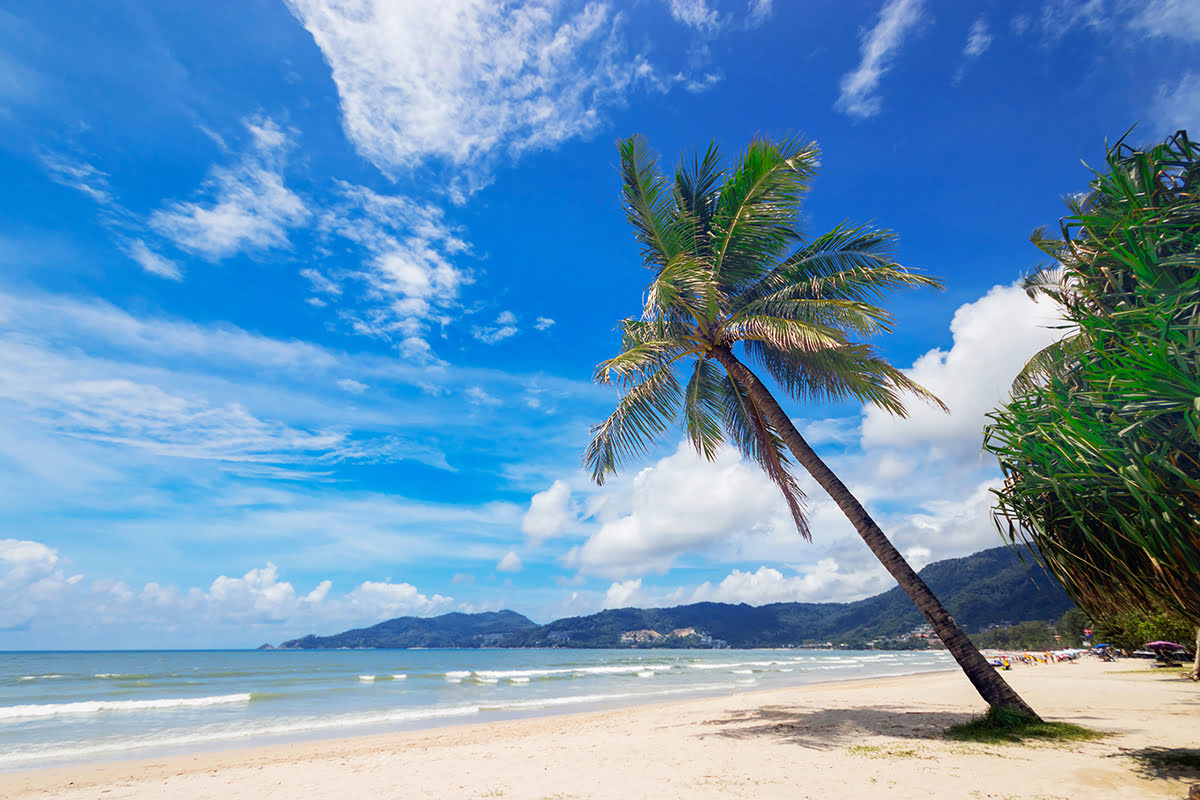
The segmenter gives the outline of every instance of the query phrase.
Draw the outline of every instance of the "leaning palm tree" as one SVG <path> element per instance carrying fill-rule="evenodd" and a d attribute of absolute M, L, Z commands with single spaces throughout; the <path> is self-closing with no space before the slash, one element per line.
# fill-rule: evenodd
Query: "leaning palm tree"
<path fill-rule="evenodd" d="M 634 136 L 619 143 L 626 213 L 641 246 L 644 265 L 653 273 L 640 317 L 621 322 L 622 352 L 597 367 L 596 381 L 617 384 L 623 391 L 613 415 L 595 427 L 585 459 L 595 481 L 601 484 L 624 460 L 644 453 L 649 442 L 678 420 L 698 453 L 712 460 L 726 438 L 778 484 L 801 536 L 811 540 L 800 488 L 792 472 L 794 458 L 830 495 L 884 566 L 909 595 L 990 707 L 1037 719 L 1035 714 L 983 657 L 854 496 L 805 441 L 767 387 L 734 351 L 736 345 L 796 401 L 857 399 L 905 416 L 901 395 L 906 392 L 940 405 L 937 399 L 884 360 L 872 346 L 854 339 L 892 330 L 893 318 L 877 304 L 894 289 L 939 286 L 937 281 L 903 268 L 891 258 L 892 233 L 846 223 L 807 241 L 797 230 L 800 203 L 818 164 L 818 149 L 810 142 L 755 140 L 731 168 L 724 169 L 716 144 L 677 169 L 673 182 L 661 174 L 643 138 Z"/>

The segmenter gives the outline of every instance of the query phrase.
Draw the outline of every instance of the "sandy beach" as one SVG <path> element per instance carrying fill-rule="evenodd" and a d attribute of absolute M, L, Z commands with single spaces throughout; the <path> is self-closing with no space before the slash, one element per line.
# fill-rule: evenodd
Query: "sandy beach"
<path fill-rule="evenodd" d="M 1154 758 L 1174 750 L 1200 751 L 1200 686 L 1148 668 L 1147 662 L 1020 665 L 1004 675 L 1046 719 L 1072 722 L 1112 734 L 1094 742 L 1014 745 L 963 744 L 941 738 L 942 730 L 983 710 L 977 696 L 960 672 L 824 684 L 617 710 L 442 728 L 426 731 L 0 775 L 0 796 L 7 798 L 169 798 L 173 800 L 265 798 L 528 798 L 535 800 L 631 798 L 1005 798 L 1009 800 L 1063 800 L 1079 798 L 1185 798 L 1200 772 Z"/>

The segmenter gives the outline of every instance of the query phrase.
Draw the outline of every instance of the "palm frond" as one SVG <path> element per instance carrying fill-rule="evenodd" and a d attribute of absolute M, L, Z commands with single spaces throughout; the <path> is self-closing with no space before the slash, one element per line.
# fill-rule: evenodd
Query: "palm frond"
<path fill-rule="evenodd" d="M 762 341 L 782 350 L 815 352 L 843 346 L 847 341 L 845 333 L 836 327 L 800 319 L 789 319 L 777 316 L 748 315 L 733 318 L 722 327 L 723 338 L 730 342 L 737 341 Z"/>
<path fill-rule="evenodd" d="M 698 357 L 695 361 L 693 371 L 684 393 L 682 414 L 685 430 L 695 449 L 709 461 L 715 458 L 723 441 L 722 430 L 720 420 L 723 414 L 722 393 L 720 380 L 721 373 L 708 358 Z"/>
<path fill-rule="evenodd" d="M 666 431 L 675 418 L 680 400 L 680 388 L 671 365 L 664 365 L 631 388 L 619 399 L 615 410 L 605 421 L 592 427 L 592 438 L 585 455 L 585 463 L 595 483 L 602 485 L 609 474 L 615 472 L 623 461 L 643 454 L 651 440 Z"/>
<path fill-rule="evenodd" d="M 928 390 L 891 365 L 869 345 L 858 343 L 845 343 L 839 347 L 814 351 L 784 350 L 760 341 L 746 341 L 747 354 L 759 364 L 797 401 L 839 401 L 851 398 L 875 405 L 894 415 L 906 418 L 907 412 L 901 395 L 910 394 L 948 412 L 946 405 Z"/>
<path fill-rule="evenodd" d="M 722 377 L 722 387 L 725 430 L 730 440 L 745 457 L 756 462 L 781 491 L 798 531 L 806 541 L 811 541 L 811 533 L 804 510 L 805 496 L 791 472 L 791 459 L 782 440 L 771 426 L 764 412 L 756 404 L 747 389 L 728 374 Z"/>
<path fill-rule="evenodd" d="M 660 269 L 679 250 L 673 213 L 673 198 L 668 181 L 658 169 L 656 155 L 649 147 L 643 136 L 635 135 L 619 142 L 624 202 L 627 218 L 634 230 L 635 236 L 642 245 L 643 262 L 648 268 Z"/>
<path fill-rule="evenodd" d="M 1011 384 L 1011 393 L 1016 394 L 1024 394 L 1034 390 L 1036 386 L 1043 385 L 1054 380 L 1063 380 L 1073 371 L 1078 355 L 1088 347 L 1088 340 L 1083 334 L 1076 332 L 1046 346 L 1027 361 Z"/>
<path fill-rule="evenodd" d="M 800 202 L 809 185 L 819 161 L 819 151 L 814 143 L 791 139 L 780 143 L 759 139 L 751 143 L 724 183 L 712 221 L 713 237 L 713 271 L 725 293 L 734 296 L 772 267 L 798 238 L 795 232 Z"/>

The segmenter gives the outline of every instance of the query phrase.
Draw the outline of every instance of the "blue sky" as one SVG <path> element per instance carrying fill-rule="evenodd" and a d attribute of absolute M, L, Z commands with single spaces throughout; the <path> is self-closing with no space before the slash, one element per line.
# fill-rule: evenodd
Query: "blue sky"
<path fill-rule="evenodd" d="M 804 134 L 820 142 L 823 165 L 808 200 L 806 226 L 816 234 L 846 219 L 895 229 L 903 263 L 945 278 L 946 291 L 897 297 L 898 330 L 876 344 L 952 407 L 950 418 L 920 407 L 903 423 L 850 405 L 789 406 L 795 420 L 917 565 L 1000 544 L 987 512 L 997 470 L 978 454 L 984 417 L 1024 359 L 1052 337 L 1053 310 L 1032 305 L 1012 284 L 1039 261 L 1027 235 L 1061 216 L 1061 195 L 1082 189 L 1109 141 L 1136 123 L 1135 139 L 1148 141 L 1200 120 L 1200 6 L 1183 0 L 969 3 L 905 0 L 829 3 L 711 0 L 620 3 L 336 0 L 72 4 L 49 1 L 0 9 L 0 526 L 0 648 L 249 646 L 415 614 L 514 608 L 539 621 L 628 604 L 850 600 L 887 589 L 889 580 L 831 505 L 810 486 L 813 544 L 800 542 L 771 483 L 731 453 L 704 464 L 670 435 L 645 460 L 599 489 L 579 469 L 590 426 L 609 413 L 615 393 L 589 382 L 593 365 L 615 352 L 617 319 L 636 312 L 647 277 L 620 207 L 615 140 L 641 132 L 672 166 L 680 153 L 716 138 L 731 157 L 754 136 Z"/>

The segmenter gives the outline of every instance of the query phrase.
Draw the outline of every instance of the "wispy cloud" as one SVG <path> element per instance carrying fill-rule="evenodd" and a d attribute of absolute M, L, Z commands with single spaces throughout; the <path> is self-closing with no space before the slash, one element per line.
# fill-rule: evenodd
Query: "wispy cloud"
<path fill-rule="evenodd" d="M 842 77 L 840 94 L 834 108 L 854 118 L 863 119 L 875 116 L 882 110 L 882 100 L 875 92 L 908 34 L 923 20 L 923 0 L 888 0 L 881 9 L 877 23 L 862 35 L 861 61 L 858 68 Z"/>
<path fill-rule="evenodd" d="M 1155 136 L 1168 134 L 1180 129 L 1200 130 L 1200 72 L 1187 72 L 1182 76 L 1177 84 L 1160 84 L 1149 112 L 1149 116 L 1155 127 Z"/>
<path fill-rule="evenodd" d="M 201 190 L 205 200 L 172 203 L 152 214 L 149 220 L 150 227 L 181 249 L 215 261 L 243 252 L 253 252 L 289 246 L 288 230 L 306 220 L 310 213 L 303 200 L 285 185 L 283 173 L 288 154 L 293 145 L 292 134 L 268 118 L 247 120 L 245 125 L 250 137 L 250 145 L 238 162 L 231 166 L 214 167 Z"/>
<path fill-rule="evenodd" d="M 43 151 L 39 157 L 50 178 L 57 183 L 75 189 L 98 203 L 105 205 L 111 204 L 114 200 L 109 184 L 109 175 L 92 164 L 80 159 L 61 153 Z"/>
<path fill-rule="evenodd" d="M 1158 36 L 1200 43 L 1200 5 L 1192 0 L 1148 0 L 1131 22 L 1132 27 L 1153 36 Z"/>
<path fill-rule="evenodd" d="M 178 264 L 164 257 L 150 249 L 142 239 L 136 239 L 126 246 L 126 253 L 147 272 L 172 280 L 178 281 L 182 280 L 182 272 Z"/>
<path fill-rule="evenodd" d="M 599 129 L 604 108 L 622 103 L 627 92 L 642 79 L 652 86 L 654 70 L 644 58 L 626 54 L 621 32 L 623 18 L 604 3 L 592 2 L 575 11 L 564 11 L 561 4 L 547 0 L 500 4 L 484 0 L 412 0 L 402 3 L 365 0 L 352 6 L 329 0 L 288 0 L 289 7 L 315 40 L 330 67 L 339 92 L 345 132 L 360 153 L 391 177 L 434 160 L 449 166 L 454 177 L 449 192 L 458 201 L 490 182 L 498 157 L 551 147 Z"/>
<path fill-rule="evenodd" d="M 963 52 L 965 63 L 959 66 L 952 80 L 952 84 L 957 86 L 962 80 L 965 74 L 967 64 L 978 58 L 990 48 L 993 38 L 985 18 L 981 15 L 974 22 L 969 30 L 967 40 Z"/>
<path fill-rule="evenodd" d="M 671 16 L 677 21 L 689 27 L 705 32 L 713 32 L 723 24 L 716 10 L 708 6 L 706 0 L 666 0 Z"/>

